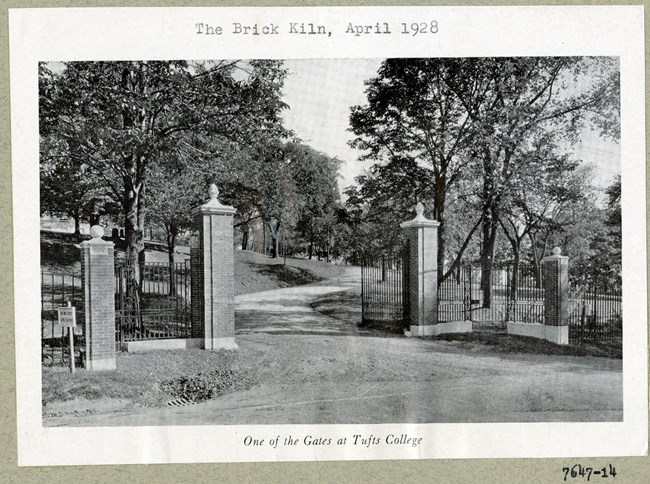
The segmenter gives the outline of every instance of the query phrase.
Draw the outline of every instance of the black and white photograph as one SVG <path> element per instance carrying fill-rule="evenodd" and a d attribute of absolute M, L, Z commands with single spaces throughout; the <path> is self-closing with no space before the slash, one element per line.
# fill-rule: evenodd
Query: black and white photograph
<path fill-rule="evenodd" d="M 67 425 L 504 422 L 515 421 L 620 421 L 623 417 L 619 86 L 618 59 L 605 57 L 501 58 L 94 62 L 43 63 L 39 73 L 40 169 L 44 424 Z M 56 310 L 69 302 L 78 314 L 76 328 L 67 331 Z M 69 376 L 76 365 L 86 370 Z"/>
<path fill-rule="evenodd" d="M 266 459 L 407 458 L 436 454 L 436 427 L 453 434 L 453 424 L 505 424 L 549 424 L 543 431 L 554 432 L 568 422 L 603 432 L 605 423 L 628 429 L 639 410 L 628 403 L 630 366 L 645 354 L 645 288 L 625 282 L 636 269 L 645 278 L 645 254 L 629 255 L 645 236 L 644 201 L 629 174 L 641 173 L 621 148 L 631 113 L 622 109 L 625 57 L 618 50 L 511 53 L 502 51 L 436 55 L 425 49 L 371 49 L 368 43 L 362 55 L 320 48 L 317 55 L 285 55 L 280 47 L 245 56 L 235 49 L 190 51 L 189 55 L 111 56 L 42 56 L 29 65 L 38 126 L 29 146 L 33 167 L 29 229 L 40 250 L 29 263 L 33 293 L 24 292 L 31 314 L 29 339 L 17 339 L 17 356 L 28 340 L 29 381 L 40 382 L 40 402 L 28 405 L 50 445 L 57 432 L 131 432 L 143 428 L 230 436 L 217 444 Z M 193 37 L 295 35 L 296 39 L 342 37 L 351 43 L 392 36 L 428 45 L 446 34 L 434 9 L 417 22 L 401 21 L 395 12 L 384 22 L 334 22 L 323 13 L 317 22 L 198 22 L 187 28 Z M 645 375 L 636 380 L 644 396 Z M 627 343 L 640 336 L 643 348 Z"/>

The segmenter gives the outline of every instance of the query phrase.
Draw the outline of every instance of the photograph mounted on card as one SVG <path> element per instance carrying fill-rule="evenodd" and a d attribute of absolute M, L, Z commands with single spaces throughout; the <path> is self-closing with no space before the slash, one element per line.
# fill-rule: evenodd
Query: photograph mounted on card
<path fill-rule="evenodd" d="M 311 8 L 69 9 L 10 11 L 12 114 L 14 160 L 22 163 L 14 178 L 18 432 L 20 465 L 238 461 L 641 455 L 647 440 L 646 299 L 645 219 L 644 118 L 634 107 L 643 99 L 643 10 L 636 7 L 447 7 Z M 484 25 L 501 34 L 484 38 Z"/>

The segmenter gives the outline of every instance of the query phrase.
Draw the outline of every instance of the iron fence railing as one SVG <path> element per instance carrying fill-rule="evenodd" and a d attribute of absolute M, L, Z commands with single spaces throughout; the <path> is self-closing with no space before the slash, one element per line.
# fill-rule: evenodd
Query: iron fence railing
<path fill-rule="evenodd" d="M 622 307 L 622 293 L 620 283 L 608 281 L 597 277 L 586 282 L 574 284 L 570 293 L 569 316 L 569 338 L 571 342 L 580 343 L 587 341 L 622 341 L 623 330 Z"/>
<path fill-rule="evenodd" d="M 518 266 L 506 265 L 496 266 L 492 268 L 488 284 L 483 280 L 481 267 L 471 265 L 461 265 L 455 268 L 449 276 L 438 286 L 438 322 L 471 320 L 477 323 L 497 323 L 502 325 L 507 321 L 514 321 L 534 323 L 542 323 L 544 316 L 544 291 L 539 286 L 539 282 L 532 265 L 520 264 Z"/>
<path fill-rule="evenodd" d="M 74 331 L 74 339 L 76 354 L 80 353 L 85 345 L 85 329 L 84 294 L 81 277 L 77 275 L 41 270 L 41 336 L 42 362 L 47 365 L 67 365 L 68 347 L 67 329 L 59 326 L 57 308 L 67 306 L 68 302 L 76 309 L 76 327 Z"/>

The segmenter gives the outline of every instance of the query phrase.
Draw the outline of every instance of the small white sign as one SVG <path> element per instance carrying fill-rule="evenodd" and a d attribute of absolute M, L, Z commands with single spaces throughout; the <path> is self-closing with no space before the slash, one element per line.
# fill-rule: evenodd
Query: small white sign
<path fill-rule="evenodd" d="M 76 318 L 75 307 L 58 307 L 58 315 L 59 325 L 62 327 L 68 327 L 75 328 L 76 324 Z"/>

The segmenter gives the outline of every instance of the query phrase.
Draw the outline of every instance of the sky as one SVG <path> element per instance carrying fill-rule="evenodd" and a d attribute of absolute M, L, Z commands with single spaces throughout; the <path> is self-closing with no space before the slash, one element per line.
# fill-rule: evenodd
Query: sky
<path fill-rule="evenodd" d="M 335 156 L 344 161 L 339 182 L 340 190 L 354 183 L 354 177 L 370 166 L 370 162 L 358 162 L 359 151 L 352 148 L 347 144 L 354 136 L 348 131 L 350 107 L 354 105 L 365 104 L 364 81 L 375 76 L 383 59 L 301 59 L 299 60 L 285 60 L 285 66 L 289 72 L 283 91 L 283 101 L 291 107 L 283 115 L 286 127 L 293 130 L 304 143 L 333 157 Z M 620 146 L 616 143 L 601 139 L 596 133 L 588 132 L 582 135 L 579 144 L 573 147 L 572 151 L 575 157 L 596 166 L 596 183 L 601 186 L 607 186 L 620 171 Z"/>
<path fill-rule="evenodd" d="M 381 63 L 381 59 L 309 59 L 305 60 L 285 60 L 285 67 L 291 72 L 285 82 L 283 93 L 283 101 L 291 107 L 283 113 L 286 127 L 293 130 L 304 143 L 332 157 L 336 157 L 344 161 L 341 171 L 340 188 L 354 184 L 354 177 L 370 166 L 369 162 L 362 163 L 356 160 L 361 153 L 346 144 L 355 137 L 348 131 L 350 106 L 365 104 L 364 81 L 375 76 Z"/>

